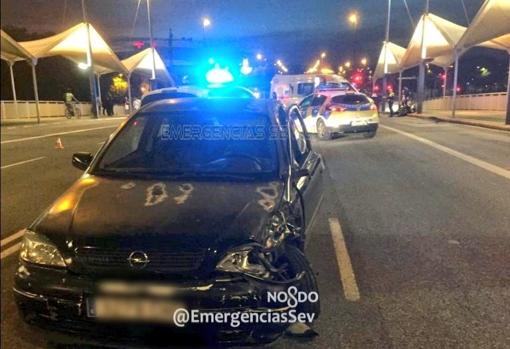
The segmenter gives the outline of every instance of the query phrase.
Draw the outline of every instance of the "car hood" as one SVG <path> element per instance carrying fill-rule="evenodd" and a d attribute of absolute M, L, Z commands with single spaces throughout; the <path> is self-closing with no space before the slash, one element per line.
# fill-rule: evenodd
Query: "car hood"
<path fill-rule="evenodd" d="M 51 206 L 30 228 L 35 231 L 46 235 L 61 247 L 82 245 L 94 245 L 99 247 L 107 244 L 112 246 L 142 247 L 148 244 L 156 245 L 168 242 L 175 246 L 185 248 L 190 245 L 202 248 L 212 248 L 223 250 L 231 246 L 251 240 L 257 240 L 270 213 L 279 205 L 283 195 L 284 184 L 278 181 L 268 182 L 248 182 L 149 180 L 108 178 L 86 175 L 80 179 Z"/>

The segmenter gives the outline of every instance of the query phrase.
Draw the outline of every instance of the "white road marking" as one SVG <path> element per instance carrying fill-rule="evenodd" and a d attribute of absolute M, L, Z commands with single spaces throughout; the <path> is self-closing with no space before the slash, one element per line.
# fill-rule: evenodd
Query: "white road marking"
<path fill-rule="evenodd" d="M 339 220 L 336 218 L 328 218 L 330 230 L 334 245 L 336 257 L 345 297 L 348 301 L 360 301 L 360 295 L 354 272 L 352 266 L 351 261 L 345 242 L 341 226 Z"/>
<path fill-rule="evenodd" d="M 4 247 L 3 246 L 8 244 L 11 242 L 20 238 L 24 235 L 25 231 L 25 229 L 22 229 L 16 233 L 9 236 L 9 237 L 2 239 L 0 243 L 0 247 Z"/>
<path fill-rule="evenodd" d="M 1 167 L 2 170 L 8 168 L 24 164 L 40 160 L 46 158 L 45 156 L 41 156 L 41 157 L 34 158 L 32 159 L 26 160 L 19 162 L 7 165 Z"/>
<path fill-rule="evenodd" d="M 380 125 L 380 127 L 390 130 L 410 138 L 444 152 L 474 165 L 510 180 L 510 171 L 503 168 L 460 152 L 426 139 L 407 132 L 402 131 L 398 129 L 383 125 Z"/>
<path fill-rule="evenodd" d="M 112 125 L 110 126 L 105 126 L 92 128 L 76 130 L 63 132 L 59 132 L 48 134 L 36 136 L 27 137 L 9 140 L 2 141 L 0 144 L 5 144 L 14 143 L 33 140 L 36 139 L 58 136 L 69 134 L 80 133 L 85 132 L 102 129 L 109 128 L 115 128 L 119 126 L 115 125 Z"/>
<path fill-rule="evenodd" d="M 18 251 L 19 250 L 21 246 L 21 242 L 14 245 L 11 247 L 6 249 L 0 253 L 0 259 L 3 259 Z"/>

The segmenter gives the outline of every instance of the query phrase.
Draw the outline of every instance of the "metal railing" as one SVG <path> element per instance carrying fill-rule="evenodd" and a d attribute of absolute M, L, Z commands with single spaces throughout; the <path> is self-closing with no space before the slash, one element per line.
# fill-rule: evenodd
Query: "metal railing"
<path fill-rule="evenodd" d="M 456 100 L 456 108 L 462 110 L 482 110 L 505 111 L 507 107 L 507 92 L 499 92 L 497 93 L 469 94 L 463 95 L 457 95 Z M 424 102 L 424 110 L 448 110 L 452 108 L 452 96 L 447 96 L 445 97 L 431 99 Z"/>
<path fill-rule="evenodd" d="M 33 118 L 37 117 L 36 104 L 35 100 L 22 101 L 18 100 L 17 102 L 10 100 L 0 101 L 0 115 L 2 120 L 18 118 Z M 52 117 L 65 116 L 65 105 L 63 101 L 39 101 L 40 117 Z M 76 103 L 76 108 L 78 108 L 82 115 L 91 115 L 91 103 Z"/>

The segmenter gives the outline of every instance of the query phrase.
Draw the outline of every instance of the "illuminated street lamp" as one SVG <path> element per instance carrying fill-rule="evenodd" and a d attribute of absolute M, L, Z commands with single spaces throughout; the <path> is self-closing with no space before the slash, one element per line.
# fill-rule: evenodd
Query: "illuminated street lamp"
<path fill-rule="evenodd" d="M 326 52 L 322 52 L 320 56 L 322 60 L 323 59 L 326 57 Z"/>
<path fill-rule="evenodd" d="M 350 68 L 351 67 L 351 63 L 352 62 L 348 61 L 343 65 L 347 68 Z"/>
<path fill-rule="evenodd" d="M 211 24 L 211 22 L 209 18 L 205 17 L 204 17 L 202 21 L 202 24 L 204 29 L 210 26 Z"/>
<path fill-rule="evenodd" d="M 352 51 L 353 59 L 356 60 L 356 44 L 357 42 L 356 37 L 359 21 L 360 23 L 360 18 L 359 14 L 355 11 L 352 11 L 347 17 L 349 25 L 353 28 L 354 32 L 353 34 L 353 38 Z"/>
<path fill-rule="evenodd" d="M 366 66 L 368 62 L 367 58 L 365 57 L 364 56 L 361 60 L 361 64 L 362 66 Z"/>
<path fill-rule="evenodd" d="M 263 59 L 263 55 L 261 53 L 257 53 L 256 55 L 256 59 L 260 61 L 261 60 Z"/>
<path fill-rule="evenodd" d="M 357 12 L 351 12 L 348 16 L 348 21 L 351 26 L 356 30 L 358 25 L 359 20 L 359 16 Z"/>
<path fill-rule="evenodd" d="M 211 25 L 211 20 L 207 17 L 203 17 L 202 20 L 203 38 L 204 44 L 205 46 L 206 38 L 206 28 L 210 27 Z"/>

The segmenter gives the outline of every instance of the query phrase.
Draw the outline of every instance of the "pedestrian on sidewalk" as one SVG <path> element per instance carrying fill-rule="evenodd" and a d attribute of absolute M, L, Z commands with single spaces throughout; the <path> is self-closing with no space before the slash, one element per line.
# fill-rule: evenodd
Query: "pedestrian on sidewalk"
<path fill-rule="evenodd" d="M 390 117 L 393 117 L 393 108 L 395 97 L 395 93 L 394 93 L 392 88 L 390 87 L 389 86 L 387 93 L 387 101 L 390 113 Z"/>

